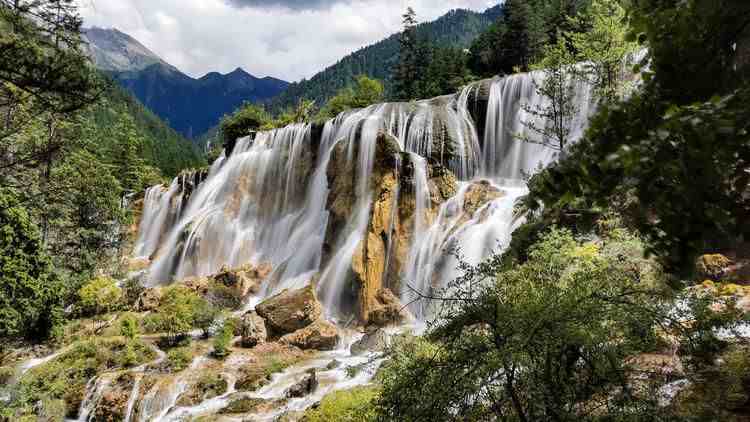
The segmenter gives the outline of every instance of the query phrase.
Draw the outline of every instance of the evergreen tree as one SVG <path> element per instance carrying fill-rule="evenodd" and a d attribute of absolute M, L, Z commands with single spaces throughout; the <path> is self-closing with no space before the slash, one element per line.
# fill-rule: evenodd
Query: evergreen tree
<path fill-rule="evenodd" d="M 403 30 L 399 39 L 399 61 L 394 72 L 394 89 L 396 98 L 402 100 L 410 100 L 418 97 L 418 91 L 420 76 L 420 65 L 425 59 L 420 53 L 424 54 L 424 51 L 420 51 L 421 46 L 417 36 L 417 23 L 416 14 L 410 6 L 403 16 Z"/>

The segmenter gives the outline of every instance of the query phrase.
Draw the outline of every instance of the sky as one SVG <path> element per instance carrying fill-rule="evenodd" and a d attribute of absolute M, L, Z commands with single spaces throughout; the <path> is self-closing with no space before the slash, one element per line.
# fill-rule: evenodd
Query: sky
<path fill-rule="evenodd" d="M 134 37 L 166 61 L 193 77 L 199 77 L 213 71 L 227 73 L 239 67 L 259 77 L 270 76 L 292 81 L 308 78 L 351 52 L 380 40 L 400 30 L 401 15 L 409 4 L 416 11 L 420 21 L 432 20 L 455 8 L 461 8 L 482 11 L 498 2 L 489 0 L 78 0 L 85 26 L 116 28 Z"/>

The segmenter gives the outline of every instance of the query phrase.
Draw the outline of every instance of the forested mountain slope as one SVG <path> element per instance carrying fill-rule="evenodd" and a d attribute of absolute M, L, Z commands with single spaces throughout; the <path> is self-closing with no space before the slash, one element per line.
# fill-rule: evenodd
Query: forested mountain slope
<path fill-rule="evenodd" d="M 147 107 L 183 136 L 196 138 L 218 123 L 222 116 L 233 111 L 245 102 L 259 102 L 276 96 L 288 86 L 287 82 L 270 77 L 258 78 L 239 68 L 225 75 L 213 71 L 198 79 L 190 77 L 168 63 L 130 36 L 115 29 L 92 28 L 85 30 L 85 39 L 88 44 L 86 51 L 99 69 L 107 73 L 124 88 L 132 93 Z"/>
<path fill-rule="evenodd" d="M 361 49 L 345 57 L 338 62 L 307 80 L 291 84 L 286 91 L 268 103 L 271 110 L 276 111 L 295 104 L 300 98 L 315 100 L 320 107 L 341 89 L 352 84 L 357 76 L 362 74 L 384 81 L 387 93 L 392 85 L 392 71 L 398 59 L 399 45 L 399 34 L 394 34 L 379 42 Z M 501 6 L 495 6 L 481 13 L 461 9 L 452 11 L 436 20 L 419 25 L 417 31 L 419 38 L 440 46 L 466 48 L 501 15 Z"/>

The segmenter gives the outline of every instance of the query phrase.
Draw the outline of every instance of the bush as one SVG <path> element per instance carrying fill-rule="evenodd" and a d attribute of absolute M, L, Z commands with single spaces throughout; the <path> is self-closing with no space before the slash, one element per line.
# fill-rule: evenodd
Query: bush
<path fill-rule="evenodd" d="M 530 248 L 524 264 L 502 271 L 501 259 L 494 258 L 469 269 L 465 275 L 450 286 L 451 297 L 462 297 L 461 302 L 447 301 L 427 339 L 403 343 L 379 376 L 384 389 L 377 403 L 379 415 L 385 420 L 489 420 L 495 417 L 524 420 L 590 420 L 590 409 L 596 407 L 598 416 L 607 417 L 629 413 L 634 417 L 660 414 L 657 405 L 652 399 L 620 388 L 629 383 L 631 373 L 625 358 L 654 348 L 657 341 L 655 328 L 669 313 L 661 294 L 640 284 L 636 275 L 620 262 L 620 258 L 603 253 L 602 243 L 577 241 L 568 230 L 553 229 Z M 494 280 L 481 285 L 477 280 Z M 643 388 L 653 387 L 648 381 Z M 653 380 L 655 389 L 659 380 Z"/>
<path fill-rule="evenodd" d="M 216 336 L 213 343 L 213 350 L 212 354 L 216 357 L 223 358 L 230 354 L 229 346 L 233 338 L 235 328 L 231 319 L 226 319 L 223 324 L 221 329 Z"/>
<path fill-rule="evenodd" d="M 115 280 L 109 277 L 100 276 L 93 279 L 88 282 L 81 287 L 78 292 L 80 310 L 84 315 L 91 316 L 95 316 L 108 313 L 119 306 L 122 295 L 122 291 L 116 284 Z"/>
<path fill-rule="evenodd" d="M 376 414 L 374 409 L 373 402 L 377 396 L 377 390 L 373 387 L 356 387 L 351 389 L 336 391 L 325 396 L 317 407 L 310 409 L 305 412 L 304 420 L 308 422 L 364 422 L 376 420 Z"/>
<path fill-rule="evenodd" d="M 163 295 L 157 313 L 148 316 L 144 321 L 147 330 L 151 332 L 163 332 L 167 334 L 165 340 L 168 345 L 175 345 L 181 340 L 187 338 L 187 334 L 194 328 L 198 328 L 196 317 L 196 310 L 204 309 L 207 305 L 205 300 L 193 291 L 183 286 L 175 286 L 166 287 L 163 291 Z"/>
<path fill-rule="evenodd" d="M 230 142 L 249 135 L 253 131 L 259 130 L 271 124 L 272 119 L 262 106 L 251 104 L 246 104 L 230 116 L 224 117 L 220 124 L 220 130 L 225 140 Z"/>
<path fill-rule="evenodd" d="M 167 354 L 167 361 L 169 365 L 170 371 L 177 372 L 181 371 L 189 366 L 192 360 L 192 350 L 188 347 L 178 347 L 170 350 Z"/>

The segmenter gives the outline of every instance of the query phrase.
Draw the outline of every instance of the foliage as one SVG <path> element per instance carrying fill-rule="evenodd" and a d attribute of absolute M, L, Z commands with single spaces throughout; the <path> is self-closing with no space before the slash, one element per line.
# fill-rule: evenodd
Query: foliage
<path fill-rule="evenodd" d="M 100 276 L 91 280 L 80 288 L 78 292 L 79 301 L 78 303 L 83 313 L 87 315 L 93 315 L 95 316 L 108 313 L 120 305 L 122 295 L 122 291 L 116 284 L 115 280 L 108 277 Z"/>
<path fill-rule="evenodd" d="M 421 71 L 424 66 L 425 47 L 417 35 L 416 29 L 417 25 L 416 12 L 409 6 L 406 11 L 402 16 L 403 30 L 400 35 L 399 40 L 399 59 L 395 68 L 393 77 L 394 81 L 394 85 L 395 97 L 404 100 L 408 100 L 418 98 L 419 94 L 419 82 L 421 78 Z"/>
<path fill-rule="evenodd" d="M 191 290 L 183 286 L 174 285 L 165 288 L 162 293 L 162 298 L 156 314 L 151 315 L 144 321 L 150 331 L 163 332 L 167 334 L 166 340 L 173 345 L 185 338 L 191 329 L 196 328 L 196 310 L 205 306 L 205 300 Z"/>
<path fill-rule="evenodd" d="M 120 322 L 120 331 L 121 335 L 130 341 L 132 341 L 136 339 L 139 333 L 138 321 L 134 314 L 128 313 L 121 317 Z"/>
<path fill-rule="evenodd" d="M 372 387 L 356 387 L 351 389 L 336 391 L 326 395 L 317 407 L 307 410 L 304 417 L 305 420 L 311 422 L 363 422 L 376 420 L 374 410 L 372 403 L 377 396 L 377 390 Z"/>
<path fill-rule="evenodd" d="M 331 98 L 321 110 L 316 118 L 318 120 L 325 120 L 335 117 L 343 112 L 354 109 L 363 108 L 382 101 L 384 89 L 381 82 L 362 75 L 356 78 L 356 83 L 339 91 L 335 96 Z"/>
<path fill-rule="evenodd" d="M 33 414 L 35 410 L 35 405 L 39 400 L 58 399 L 65 401 L 65 413 L 69 418 L 78 412 L 78 406 L 83 399 L 87 383 L 90 379 L 103 371 L 110 371 L 124 366 L 128 349 L 125 342 L 120 339 L 92 339 L 74 343 L 71 348 L 60 356 L 49 362 L 31 369 L 21 378 L 11 401 L 8 406 L 15 416 Z M 154 353 L 151 348 L 140 342 L 136 342 L 132 349 L 135 353 L 135 363 L 140 364 L 154 358 Z"/>
<path fill-rule="evenodd" d="M 655 329 L 668 313 L 662 302 L 662 294 L 639 284 L 625 261 L 602 254 L 600 244 L 579 242 L 566 230 L 552 230 L 530 249 L 528 262 L 498 273 L 501 260 L 497 257 L 468 270 L 465 276 L 456 283 L 441 316 L 429 336 L 433 344 L 407 343 L 382 375 L 383 393 L 378 403 L 381 419 L 416 420 L 486 420 L 494 417 L 515 420 L 593 420 L 604 417 L 659 415 L 659 411 L 649 395 L 628 385 L 632 369 L 626 362 L 627 357 L 652 350 L 658 343 Z M 643 385 L 647 392 L 659 386 Z"/>
<path fill-rule="evenodd" d="M 229 355 L 231 351 L 229 348 L 234 335 L 235 327 L 231 319 L 225 319 L 225 320 L 215 338 L 214 338 L 212 354 L 219 358 L 223 358 Z"/>
<path fill-rule="evenodd" d="M 208 338 L 210 334 L 210 330 L 220 313 L 220 309 L 210 302 L 205 300 L 198 301 L 193 309 L 194 317 L 194 325 L 202 331 L 204 338 Z"/>
<path fill-rule="evenodd" d="M 548 209 L 591 208 L 608 204 L 625 192 L 632 192 L 637 200 L 633 212 L 636 225 L 648 237 L 651 252 L 658 254 L 672 271 L 692 270 L 694 257 L 706 250 L 731 246 L 737 239 L 748 236 L 747 225 L 750 209 L 746 194 L 750 180 L 747 170 L 750 165 L 746 104 L 750 96 L 750 90 L 738 74 L 742 69 L 734 65 L 733 51 L 723 44 L 735 42 L 750 10 L 746 2 L 661 2 L 644 0 L 634 2 L 628 14 L 633 31 L 649 42 L 650 68 L 644 74 L 645 84 L 639 93 L 620 103 L 605 107 L 592 119 L 586 137 L 569 151 L 567 158 L 534 177 L 530 183 L 532 197 Z"/>
<path fill-rule="evenodd" d="M 521 139 L 526 142 L 539 143 L 561 152 L 569 142 L 572 123 L 577 111 L 575 100 L 574 84 L 571 83 L 571 76 L 574 75 L 575 61 L 569 51 L 563 38 L 559 37 L 557 43 L 548 46 L 543 50 L 544 57 L 537 65 L 543 74 L 542 81 L 534 80 L 537 93 L 548 100 L 544 105 L 531 106 L 524 104 L 522 109 L 533 118 L 520 122 L 528 129 L 540 137 L 539 141 L 532 137 L 525 136 Z M 543 126 L 538 125 L 537 121 L 543 122 Z"/>
<path fill-rule="evenodd" d="M 267 128 L 271 125 L 272 119 L 262 106 L 251 104 L 246 104 L 230 116 L 225 116 L 220 123 L 220 130 L 225 140 L 230 142 L 249 135 L 251 132 Z"/>
<path fill-rule="evenodd" d="M 557 44 L 559 34 L 568 31 L 579 31 L 584 28 L 576 27 L 577 23 L 567 20 L 586 7 L 590 0 L 508 0 L 502 4 L 502 12 L 495 23 L 485 32 L 475 40 L 470 49 L 469 67 L 475 75 L 487 77 L 497 74 L 508 74 L 520 71 L 527 71 L 531 65 L 539 60 L 545 46 Z"/>
<path fill-rule="evenodd" d="M 274 126 L 278 127 L 282 127 L 297 123 L 306 123 L 311 120 L 315 106 L 315 102 L 310 100 L 300 99 L 295 107 L 287 108 L 274 122 Z"/>
<path fill-rule="evenodd" d="M 0 338 L 16 337 L 45 338 L 49 335 L 53 327 L 62 320 L 62 306 L 65 289 L 60 280 L 52 271 L 49 259 L 43 251 L 39 234 L 29 215 L 19 204 L 16 194 L 11 191 L 0 189 Z"/>
<path fill-rule="evenodd" d="M 394 34 L 386 39 L 357 51 L 317 74 L 310 79 L 291 84 L 286 91 L 269 102 L 269 109 L 275 113 L 294 105 L 302 98 L 314 101 L 318 104 L 324 104 L 341 90 L 354 84 L 358 76 L 365 75 L 370 78 L 380 80 L 384 85 L 386 97 L 393 97 L 393 69 L 398 60 L 400 34 Z M 491 25 L 500 12 L 500 5 L 479 13 L 458 9 L 450 12 L 434 21 L 423 23 L 417 26 L 417 36 L 421 39 L 430 39 L 433 45 L 460 49 L 467 48 L 475 38 Z"/>
<path fill-rule="evenodd" d="M 167 360 L 169 364 L 171 371 L 176 372 L 181 371 L 189 366 L 193 358 L 191 349 L 188 347 L 179 347 L 171 349 L 167 353 Z"/>
<path fill-rule="evenodd" d="M 622 88 L 626 75 L 633 63 L 633 56 L 638 48 L 638 44 L 627 39 L 626 13 L 617 0 L 593 0 L 590 6 L 574 17 L 568 17 L 570 26 L 577 28 L 587 28 L 582 31 L 567 31 L 564 38 L 569 39 L 571 46 L 575 54 L 575 59 L 579 64 L 579 75 L 593 87 L 598 97 L 607 103 L 612 103 L 622 95 Z"/>

